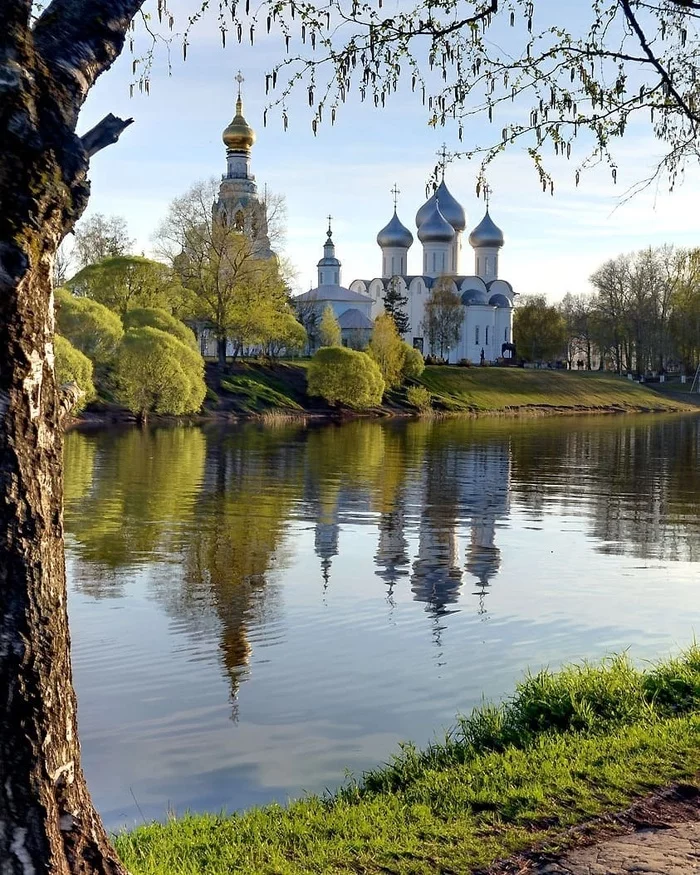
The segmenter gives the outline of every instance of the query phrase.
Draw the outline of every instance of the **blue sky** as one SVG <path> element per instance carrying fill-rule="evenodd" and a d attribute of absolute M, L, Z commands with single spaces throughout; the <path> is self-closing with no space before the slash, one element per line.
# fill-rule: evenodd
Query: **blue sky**
<path fill-rule="evenodd" d="M 84 131 L 109 112 L 136 119 L 118 144 L 96 155 L 91 164 L 92 195 L 88 213 L 123 214 L 139 248 L 149 254 L 153 234 L 171 201 L 199 179 L 222 175 L 225 168 L 225 151 L 220 134 L 233 115 L 236 91 L 234 77 L 239 68 L 244 72 L 245 115 L 258 134 L 251 161 L 258 183 L 286 197 L 288 217 L 286 253 L 297 269 L 299 291 L 314 283 L 329 212 L 333 215 L 334 239 L 343 267 L 343 283 L 380 274 L 376 233 L 391 218 L 393 183 L 400 187 L 399 216 L 415 235 L 414 215 L 425 199 L 425 188 L 443 140 L 449 150 L 459 148 L 455 129 L 430 129 L 426 110 L 408 88 L 396 94 L 380 111 L 354 97 L 340 110 L 335 126 L 324 124 L 313 136 L 305 90 L 300 89 L 288 103 L 289 127 L 285 133 L 278 111 L 270 110 L 267 129 L 263 127 L 264 75 L 283 51 L 281 41 L 271 35 L 253 48 L 232 41 L 222 49 L 214 21 L 205 21 L 193 29 L 186 63 L 175 46 L 170 76 L 164 54 L 155 60 L 149 94 L 130 94 L 132 56 L 127 51 L 93 89 L 80 120 Z M 521 148 L 509 152 L 494 165 L 489 177 L 493 192 L 491 213 L 506 235 L 499 273 L 521 293 L 544 292 L 553 300 L 588 289 L 588 276 L 602 261 L 622 252 L 657 244 L 698 245 L 700 224 L 696 205 L 700 189 L 697 172 L 670 195 L 664 185 L 648 189 L 626 204 L 619 202 L 628 185 L 647 175 L 659 150 L 646 127 L 632 129 L 617 152 L 621 169 L 615 186 L 607 170 L 588 172 L 577 190 L 572 182 L 576 160 L 557 164 L 555 196 L 543 194 L 531 164 Z M 468 230 L 480 220 L 485 208 L 474 192 L 476 166 L 463 160 L 447 167 L 447 184 L 468 212 Z M 484 120 L 472 120 L 466 128 L 464 146 L 491 138 L 503 126 L 503 116 L 491 126 Z M 417 239 L 409 253 L 409 271 L 419 272 L 420 249 Z"/>

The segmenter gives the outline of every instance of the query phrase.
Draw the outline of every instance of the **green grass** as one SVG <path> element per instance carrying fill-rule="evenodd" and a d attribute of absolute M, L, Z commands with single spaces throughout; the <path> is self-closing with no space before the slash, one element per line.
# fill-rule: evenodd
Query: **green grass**
<path fill-rule="evenodd" d="M 682 656 L 639 671 L 622 655 L 598 665 L 573 666 L 555 674 L 545 671 L 526 677 L 510 700 L 500 706 L 485 706 L 459 721 L 448 737 L 422 751 L 406 744 L 390 764 L 348 784 L 332 797 L 308 797 L 284 807 L 273 805 L 236 815 L 191 815 L 164 825 L 152 824 L 116 838 L 118 850 L 132 873 L 173 875 L 240 872 L 261 875 L 299 875 L 303 873 L 426 873 L 467 872 L 539 843 L 556 848 L 566 828 L 597 815 L 621 809 L 638 796 L 673 781 L 692 779 L 700 770 L 700 648 L 693 646 Z"/>
<path fill-rule="evenodd" d="M 295 410 L 302 409 L 301 405 L 291 396 L 281 380 L 275 380 L 265 374 L 255 373 L 250 376 L 231 375 L 220 380 L 220 391 L 234 397 L 239 408 L 244 412 L 257 413 L 272 409 Z"/>
<path fill-rule="evenodd" d="M 678 410 L 683 406 L 675 399 L 664 396 L 644 386 L 610 373 L 495 368 L 427 366 L 419 382 L 430 390 L 437 406 L 450 411 L 503 411 L 524 407 L 638 410 Z"/>

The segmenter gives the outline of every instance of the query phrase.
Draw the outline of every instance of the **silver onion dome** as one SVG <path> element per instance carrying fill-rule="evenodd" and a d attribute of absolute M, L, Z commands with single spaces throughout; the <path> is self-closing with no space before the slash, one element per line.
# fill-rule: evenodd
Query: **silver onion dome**
<path fill-rule="evenodd" d="M 469 237 L 469 243 L 473 248 L 484 247 L 492 247 L 499 248 L 504 245 L 504 239 L 503 232 L 496 225 L 491 218 L 487 207 L 486 212 L 482 220 L 471 233 Z"/>
<path fill-rule="evenodd" d="M 423 243 L 434 243 L 438 242 L 447 243 L 452 242 L 456 233 L 452 225 L 446 220 L 441 211 L 437 198 L 433 204 L 432 210 L 420 226 L 418 230 L 418 238 Z"/>
<path fill-rule="evenodd" d="M 458 201 L 451 194 L 443 180 L 437 190 L 436 195 L 440 206 L 440 210 L 444 217 L 453 227 L 458 232 L 464 231 L 466 224 L 466 214 L 464 209 Z"/>
<path fill-rule="evenodd" d="M 413 243 L 413 236 L 409 230 L 402 224 L 397 215 L 396 209 L 390 222 L 377 234 L 377 244 L 382 248 L 404 248 L 408 249 Z"/>
<path fill-rule="evenodd" d="M 431 213 L 435 204 L 437 194 L 433 193 L 430 198 L 426 201 L 418 211 L 415 218 L 416 227 L 419 229 Z"/>

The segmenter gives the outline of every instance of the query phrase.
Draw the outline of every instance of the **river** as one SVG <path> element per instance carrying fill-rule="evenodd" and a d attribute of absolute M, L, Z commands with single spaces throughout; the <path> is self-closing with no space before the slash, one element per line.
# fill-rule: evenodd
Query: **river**
<path fill-rule="evenodd" d="M 84 764 L 93 796 L 109 827 L 114 829 L 189 811 L 232 810 L 336 787 L 345 776 L 386 761 L 404 738 L 423 744 L 481 701 L 506 696 L 526 670 L 628 649 L 637 661 L 662 656 L 690 642 L 700 627 L 700 417 L 603 417 L 532 420 L 363 421 L 306 428 L 296 424 L 73 431 L 66 436 L 66 530 L 70 622 Z"/>

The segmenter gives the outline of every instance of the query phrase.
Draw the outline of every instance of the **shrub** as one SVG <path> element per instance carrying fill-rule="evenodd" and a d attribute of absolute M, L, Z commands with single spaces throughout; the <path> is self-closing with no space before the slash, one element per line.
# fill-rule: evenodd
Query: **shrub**
<path fill-rule="evenodd" d="M 183 322 L 161 308 L 136 308 L 125 313 L 122 320 L 125 329 L 149 327 L 154 328 L 172 335 L 186 345 L 199 352 L 197 341 L 193 332 Z"/>
<path fill-rule="evenodd" d="M 105 365 L 113 360 L 124 332 L 119 316 L 101 304 L 88 298 L 76 298 L 66 288 L 58 288 L 55 293 L 56 318 L 58 331 L 77 349 L 98 365 Z"/>
<path fill-rule="evenodd" d="M 308 371 L 308 395 L 323 397 L 329 403 L 340 403 L 356 409 L 371 407 L 380 403 L 384 392 L 385 384 L 378 366 L 368 354 L 343 347 L 324 347 L 317 351 L 310 364 Z"/>
<path fill-rule="evenodd" d="M 168 333 L 152 327 L 130 328 L 125 335 L 117 357 L 116 378 L 119 387 L 118 396 L 129 409 L 144 420 L 150 412 L 175 415 L 193 413 L 199 410 L 206 394 L 204 379 L 204 363 L 200 354 Z"/>
<path fill-rule="evenodd" d="M 410 386 L 407 390 L 407 397 L 408 403 L 415 407 L 422 412 L 428 411 L 432 407 L 431 394 L 424 386 Z"/>
<path fill-rule="evenodd" d="M 96 397 L 96 393 L 93 381 L 93 364 L 87 356 L 74 346 L 64 336 L 56 335 L 54 339 L 55 365 L 57 385 L 60 386 L 68 383 L 75 382 L 84 394 L 76 402 L 73 408 L 73 412 L 77 412 L 83 409 L 85 405 Z"/>
<path fill-rule="evenodd" d="M 408 344 L 404 342 L 403 347 L 404 356 L 403 361 L 402 373 L 404 380 L 409 379 L 416 379 L 420 377 L 425 368 L 425 362 L 420 351 L 412 347 Z"/>
<path fill-rule="evenodd" d="M 405 346 L 399 335 L 393 318 L 384 312 L 376 318 L 369 345 L 368 353 L 377 364 L 387 387 L 391 388 L 400 385 L 402 381 L 405 357 Z"/>
<path fill-rule="evenodd" d="M 319 341 L 322 347 L 331 347 L 340 346 L 342 334 L 340 326 L 331 305 L 327 304 L 323 312 L 319 325 L 318 331 Z"/>
<path fill-rule="evenodd" d="M 458 364 L 459 367 L 471 367 L 472 363 L 471 359 L 465 358 L 459 360 L 457 364 Z"/>

